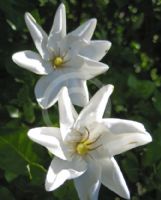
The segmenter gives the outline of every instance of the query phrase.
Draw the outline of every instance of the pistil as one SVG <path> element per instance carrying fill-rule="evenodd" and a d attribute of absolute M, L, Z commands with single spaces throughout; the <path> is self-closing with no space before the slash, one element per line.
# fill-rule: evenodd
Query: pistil
<path fill-rule="evenodd" d="M 90 134 L 88 129 L 86 129 L 87 133 L 87 137 L 83 139 L 79 142 L 77 143 L 76 148 L 76 152 L 80 155 L 82 156 L 87 154 L 88 152 L 96 149 L 101 146 L 103 145 L 101 145 L 95 146 L 94 144 L 98 141 L 101 136 L 100 134 L 97 138 L 93 139 L 95 140 L 90 140 L 89 138 Z M 81 133 L 80 133 L 81 135 L 83 134 Z"/>
<path fill-rule="evenodd" d="M 54 58 L 52 62 L 53 66 L 53 67 L 58 68 L 60 68 L 64 62 L 63 63 L 63 58 L 59 56 L 58 56 Z"/>

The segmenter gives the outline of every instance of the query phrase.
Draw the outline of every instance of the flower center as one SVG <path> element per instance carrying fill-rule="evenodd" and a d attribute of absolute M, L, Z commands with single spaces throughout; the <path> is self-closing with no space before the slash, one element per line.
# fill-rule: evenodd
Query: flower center
<path fill-rule="evenodd" d="M 79 155 L 84 155 L 88 153 L 89 149 L 87 148 L 89 148 L 87 144 L 85 142 L 83 143 L 78 143 L 76 147 L 76 150 Z"/>
<path fill-rule="evenodd" d="M 59 56 L 58 56 L 54 58 L 52 63 L 55 68 L 59 68 L 63 63 L 63 58 Z"/>
<path fill-rule="evenodd" d="M 101 136 L 102 135 L 100 135 L 94 139 L 93 140 L 89 140 L 89 138 L 90 134 L 88 129 L 86 129 L 87 136 L 81 140 L 81 141 L 77 143 L 76 148 L 76 152 L 80 155 L 82 156 L 86 154 L 90 151 L 94 150 L 100 147 L 101 146 L 103 145 L 97 145 L 97 146 L 95 145 L 97 141 L 98 141 Z M 80 134 L 82 135 L 81 132 Z"/>

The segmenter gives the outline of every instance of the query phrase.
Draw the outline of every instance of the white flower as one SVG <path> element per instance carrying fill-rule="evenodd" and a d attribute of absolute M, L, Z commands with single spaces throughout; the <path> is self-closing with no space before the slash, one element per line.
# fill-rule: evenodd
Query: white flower
<path fill-rule="evenodd" d="M 64 183 L 68 179 L 73 179 L 80 199 L 83 200 L 97 200 L 100 186 L 101 183 L 122 197 L 129 199 L 130 197 L 129 191 L 119 167 L 113 156 L 124 152 L 128 150 L 152 141 L 151 135 L 147 132 L 142 124 L 134 121 L 110 118 L 106 119 L 102 119 L 107 102 L 113 90 L 113 85 L 107 85 L 98 91 L 83 110 L 78 115 L 71 103 L 67 90 L 65 87 L 61 90 L 58 101 L 59 106 L 60 128 L 50 127 L 35 128 L 28 131 L 28 136 L 34 141 L 44 146 L 55 156 L 52 161 L 47 174 L 45 186 L 47 191 L 51 191 L 54 190 Z"/>
<path fill-rule="evenodd" d="M 72 100 L 73 104 L 77 105 L 82 106 L 86 105 L 89 100 L 89 96 L 87 87 L 86 80 L 90 79 L 108 70 L 108 66 L 98 61 L 102 59 L 112 45 L 109 41 L 96 40 L 90 41 L 96 26 L 96 19 L 92 19 L 86 22 L 73 31 L 66 35 L 66 20 L 65 7 L 62 3 L 57 10 L 51 30 L 48 36 L 44 30 L 38 25 L 33 17 L 28 13 L 25 14 L 25 18 L 26 24 L 29 30 L 39 54 L 29 50 L 23 51 L 13 54 L 12 58 L 15 63 L 21 67 L 29 70 L 37 74 L 46 76 L 41 77 L 37 83 L 35 88 L 35 92 L 36 98 L 39 104 L 43 108 L 48 108 L 54 104 L 57 99 L 56 97 L 58 93 L 63 86 L 68 86 L 70 96 Z M 74 87 L 75 93 L 73 90 Z"/>

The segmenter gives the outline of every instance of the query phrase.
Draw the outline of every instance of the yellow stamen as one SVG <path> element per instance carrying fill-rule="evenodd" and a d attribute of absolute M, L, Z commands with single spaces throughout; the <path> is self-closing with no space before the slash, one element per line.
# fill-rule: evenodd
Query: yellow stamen
<path fill-rule="evenodd" d="M 59 56 L 57 57 L 55 57 L 53 61 L 53 63 L 54 67 L 59 68 L 63 63 L 63 58 Z"/>

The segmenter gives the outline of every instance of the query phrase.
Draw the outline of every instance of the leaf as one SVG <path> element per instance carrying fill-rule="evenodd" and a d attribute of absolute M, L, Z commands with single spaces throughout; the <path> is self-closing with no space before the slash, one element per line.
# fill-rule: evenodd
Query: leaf
<path fill-rule="evenodd" d="M 150 144 L 149 144 L 148 148 L 143 157 L 143 165 L 146 166 L 152 166 L 153 164 L 161 159 L 161 154 L 159 153 L 158 152 L 159 149 L 160 151 L 161 147 L 161 142 L 159 141 L 154 140 L 156 141 L 154 142 Z"/>
<path fill-rule="evenodd" d="M 4 187 L 0 187 L 0 198 L 3 200 L 15 200 L 15 199 L 12 194 L 8 189 Z"/>
<path fill-rule="evenodd" d="M 17 128 L 16 130 L 14 129 L 1 129 L 0 142 L 0 168 L 8 172 L 5 173 L 11 173 L 19 175 L 26 175 L 28 174 L 27 169 L 27 165 L 29 164 L 37 168 L 43 172 L 45 172 L 46 171 L 41 164 L 38 164 L 42 161 L 41 160 L 37 155 L 33 149 L 33 144 L 27 137 L 26 132 L 27 132 L 25 128 Z"/>
<path fill-rule="evenodd" d="M 5 180 L 6 178 L 7 182 L 10 182 L 14 180 L 18 175 L 18 174 L 11 172 L 6 170 L 5 173 Z"/>
<path fill-rule="evenodd" d="M 24 86 L 19 90 L 17 97 L 18 96 L 19 105 L 22 106 L 23 110 L 24 116 L 27 122 L 32 123 L 34 122 L 35 118 L 34 110 L 31 99 L 30 100 L 29 93 L 29 89 L 26 85 L 22 85 Z"/>
<path fill-rule="evenodd" d="M 68 181 L 62 186 L 64 187 L 59 188 L 55 191 L 54 192 L 54 196 L 61 200 L 61 199 L 72 200 L 70 199 L 77 200 L 78 200 L 78 197 L 72 181 Z"/>
<path fill-rule="evenodd" d="M 141 98 L 147 99 L 152 95 L 155 90 L 155 85 L 152 81 L 146 80 L 140 80 L 135 77 L 136 76 L 130 75 L 128 78 L 128 85 L 132 90 L 131 92 L 135 94 L 135 96 L 137 96 Z"/>
<path fill-rule="evenodd" d="M 137 157 L 131 152 L 126 153 L 127 155 L 126 160 L 125 158 L 122 162 L 122 164 L 127 175 L 129 179 L 133 182 L 139 181 L 138 180 L 138 176 L 139 166 Z"/>
<path fill-rule="evenodd" d="M 154 95 L 153 100 L 153 104 L 156 110 L 161 114 L 161 93 L 157 90 Z"/>

